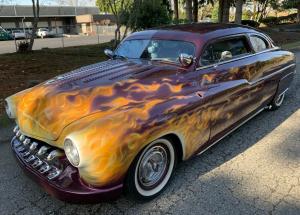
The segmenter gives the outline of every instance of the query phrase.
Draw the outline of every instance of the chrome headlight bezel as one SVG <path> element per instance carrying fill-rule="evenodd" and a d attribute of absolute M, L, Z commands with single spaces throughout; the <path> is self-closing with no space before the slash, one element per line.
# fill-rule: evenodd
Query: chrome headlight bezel
<path fill-rule="evenodd" d="M 77 148 L 71 139 L 67 138 L 64 142 L 64 150 L 68 160 L 74 167 L 78 167 L 80 163 L 80 156 Z"/>

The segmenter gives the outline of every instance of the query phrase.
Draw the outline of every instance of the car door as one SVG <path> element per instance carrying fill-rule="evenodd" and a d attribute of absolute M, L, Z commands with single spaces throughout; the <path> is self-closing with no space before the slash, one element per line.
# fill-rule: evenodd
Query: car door
<path fill-rule="evenodd" d="M 249 81 L 253 86 L 258 85 L 265 85 L 260 92 L 262 98 L 260 102 L 261 105 L 265 104 L 265 105 L 269 103 L 272 98 L 277 90 L 279 79 L 274 76 L 273 75 L 282 70 L 286 72 L 293 72 L 293 68 L 290 65 L 291 57 L 289 53 L 285 51 L 281 50 L 277 47 L 275 47 L 267 37 L 261 34 L 251 33 L 249 37 L 251 44 L 255 53 L 256 63 L 256 69 L 248 76 Z"/>
<path fill-rule="evenodd" d="M 222 38 L 209 42 L 204 48 L 200 60 L 200 66 L 198 70 L 204 76 L 210 77 L 207 83 L 209 89 L 208 93 L 211 98 L 211 141 L 221 137 L 258 109 L 260 105 L 262 95 L 257 93 L 263 88 L 259 85 L 252 86 L 248 79 L 250 73 L 256 69 L 256 59 L 253 53 L 253 50 L 246 35 L 236 35 L 231 37 Z M 224 51 L 230 52 L 233 57 L 226 59 L 221 59 L 222 52 L 226 52 Z"/>

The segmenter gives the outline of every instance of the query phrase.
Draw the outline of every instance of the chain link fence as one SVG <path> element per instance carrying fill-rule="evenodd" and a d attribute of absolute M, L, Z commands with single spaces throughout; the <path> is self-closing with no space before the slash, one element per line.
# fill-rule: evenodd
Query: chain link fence
<path fill-rule="evenodd" d="M 38 27 L 37 31 L 35 35 L 35 40 L 33 48 L 34 50 L 38 50 L 48 48 L 60 48 L 76 46 L 80 46 L 98 44 L 105 43 L 111 41 L 114 37 L 116 26 L 107 26 L 92 24 L 78 24 L 76 25 L 66 25 L 47 27 Z M 18 49 L 18 44 L 28 41 L 32 34 L 32 29 L 24 27 L 25 28 L 11 29 L 2 29 L 10 36 L 4 41 L 0 41 L 0 54 L 16 52 Z M 122 28 L 121 32 L 125 30 Z"/>

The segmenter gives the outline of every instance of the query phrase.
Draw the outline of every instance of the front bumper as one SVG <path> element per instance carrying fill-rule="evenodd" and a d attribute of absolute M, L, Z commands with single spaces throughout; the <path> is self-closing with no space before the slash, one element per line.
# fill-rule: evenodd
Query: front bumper
<path fill-rule="evenodd" d="M 59 149 L 56 149 L 47 145 L 48 149 L 41 157 L 38 153 L 38 149 L 47 144 L 33 139 L 31 144 L 24 144 L 24 137 L 20 139 L 20 135 L 14 137 L 11 142 L 12 149 L 20 165 L 27 175 L 28 175 L 45 189 L 48 193 L 57 198 L 64 201 L 78 203 L 88 203 L 112 200 L 117 198 L 122 192 L 123 185 L 121 182 L 120 184 L 103 188 L 96 188 L 86 184 L 81 180 L 77 169 L 71 165 L 64 154 L 58 153 Z M 50 157 L 48 156 L 52 151 L 56 151 L 56 156 L 52 156 L 53 160 L 46 160 Z M 34 142 L 37 147 L 29 147 Z M 38 162 L 40 160 L 42 164 Z M 35 150 L 31 149 L 35 148 Z"/>

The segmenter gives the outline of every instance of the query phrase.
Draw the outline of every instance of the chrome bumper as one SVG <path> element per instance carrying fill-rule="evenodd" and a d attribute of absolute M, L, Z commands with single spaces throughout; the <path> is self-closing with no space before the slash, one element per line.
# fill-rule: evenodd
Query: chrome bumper
<path fill-rule="evenodd" d="M 14 130 L 15 135 L 11 142 L 11 146 L 16 156 L 18 162 L 26 174 L 34 180 L 46 190 L 50 194 L 61 200 L 76 203 L 91 203 L 116 199 L 122 192 L 123 184 L 122 182 L 105 186 L 100 188 L 89 185 L 83 182 L 81 179 L 77 168 L 73 167 L 69 162 L 66 157 L 63 150 L 51 146 L 43 142 L 33 139 L 22 134 L 17 125 Z"/>

